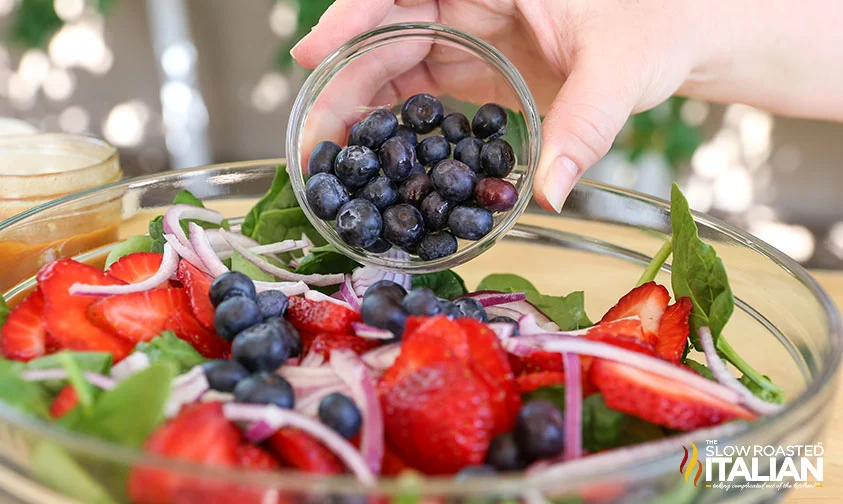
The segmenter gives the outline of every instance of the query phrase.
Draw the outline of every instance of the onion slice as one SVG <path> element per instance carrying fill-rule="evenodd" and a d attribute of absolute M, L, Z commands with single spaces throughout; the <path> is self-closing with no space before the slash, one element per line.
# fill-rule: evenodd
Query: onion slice
<path fill-rule="evenodd" d="M 257 293 L 269 290 L 277 290 L 282 292 L 289 297 L 304 294 L 310 290 L 307 284 L 301 281 L 295 282 L 276 282 L 254 281 Z"/>
<path fill-rule="evenodd" d="M 318 301 L 316 302 L 324 301 L 336 304 L 344 307 L 352 311 L 356 311 L 348 303 L 344 301 L 325 294 L 321 292 L 314 290 L 309 290 L 304 293 L 304 298 L 313 301 Z"/>
<path fill-rule="evenodd" d="M 565 409 L 564 414 L 565 436 L 565 445 L 564 460 L 575 460 L 582 457 L 582 383 L 580 357 L 574 353 L 563 353 L 565 380 Z"/>
<path fill-rule="evenodd" d="M 172 390 L 165 406 L 165 415 L 169 418 L 175 416 L 179 411 L 183 405 L 192 403 L 198 401 L 210 388 L 202 366 L 196 366 L 187 372 L 174 378 L 171 385 Z"/>
<path fill-rule="evenodd" d="M 741 403 L 752 411 L 762 415 L 772 415 L 778 413 L 784 406 L 772 403 L 764 400 L 756 396 L 736 378 L 729 371 L 717 352 L 713 339 L 713 337 L 709 327 L 701 327 L 698 331 L 698 335 L 710 369 L 714 377 L 719 383 L 740 395 Z"/>
<path fill-rule="evenodd" d="M 335 393 L 343 393 L 348 395 L 349 391 L 347 385 L 340 380 L 337 384 L 308 390 L 302 390 L 302 394 L 295 404 L 295 410 L 310 417 L 316 417 L 318 414 L 318 409 L 323 399 L 330 394 Z"/>
<path fill-rule="evenodd" d="M 133 352 L 123 360 L 111 367 L 110 375 L 117 380 L 122 380 L 150 366 L 150 362 L 148 356 L 142 352 Z"/>
<path fill-rule="evenodd" d="M 496 334 L 499 339 L 506 339 L 514 336 L 515 332 L 515 325 L 511 323 L 501 322 L 495 323 L 488 323 L 489 328 Z"/>
<path fill-rule="evenodd" d="M 181 220 L 188 219 L 199 220 L 216 224 L 221 224 L 224 219 L 223 215 L 213 210 L 184 204 L 172 205 L 165 213 L 163 221 L 163 228 L 165 233 L 174 235 L 177 240 L 185 247 L 190 247 L 190 243 L 180 224 Z"/>
<path fill-rule="evenodd" d="M 355 335 L 362 338 L 371 339 L 389 340 L 395 337 L 391 331 L 374 327 L 360 322 L 352 322 L 351 325 L 354 331 Z"/>
<path fill-rule="evenodd" d="M 340 286 L 339 293 L 342 299 L 355 311 L 359 313 L 361 309 L 361 300 L 355 291 L 352 282 L 351 275 L 345 275 L 344 283 Z"/>
<path fill-rule="evenodd" d="M 382 346 L 369 351 L 363 354 L 361 358 L 367 365 L 376 370 L 382 371 L 392 366 L 400 354 L 401 352 L 401 343 L 394 343 Z"/>
<path fill-rule="evenodd" d="M 179 257 L 173 248 L 169 243 L 165 243 L 163 253 L 162 262 L 155 274 L 144 280 L 133 284 L 117 285 L 97 285 L 77 283 L 72 284 L 68 291 L 72 295 L 95 295 L 99 296 L 106 295 L 126 294 L 130 293 L 143 292 L 151 290 L 169 279 L 176 271 L 178 267 Z"/>
<path fill-rule="evenodd" d="M 167 243 L 173 248 L 182 259 L 186 260 L 206 274 L 211 274 L 199 257 L 189 244 L 183 246 L 173 234 L 164 234 L 163 237 Z"/>
<path fill-rule="evenodd" d="M 477 291 L 461 296 L 476 299 L 483 307 L 488 307 L 517 302 L 526 300 L 526 293 L 508 293 L 497 291 Z"/>
<path fill-rule="evenodd" d="M 205 229 L 191 221 L 188 226 L 190 232 L 190 236 L 189 240 L 193 250 L 213 277 L 219 276 L 229 271 L 229 270 L 221 261 L 208 238 Z"/>
<path fill-rule="evenodd" d="M 339 284 L 344 281 L 344 274 L 323 274 L 304 275 L 295 273 L 276 266 L 270 263 L 240 244 L 231 238 L 232 232 L 221 231 L 222 236 L 226 239 L 233 249 L 243 256 L 247 260 L 262 270 L 270 274 L 283 280 L 292 281 L 302 281 L 314 286 L 323 286 Z"/>
<path fill-rule="evenodd" d="M 273 405 L 258 405 L 235 403 L 230 403 L 223 405 L 224 416 L 232 421 L 256 423 L 262 421 L 266 423 L 273 432 L 282 427 L 287 426 L 297 428 L 309 434 L 321 442 L 342 460 L 351 472 L 364 484 L 373 485 L 376 478 L 358 451 L 350 443 L 328 427 L 317 421 L 301 414 L 290 410 L 284 410 Z"/>
<path fill-rule="evenodd" d="M 46 369 L 30 370 L 24 371 L 20 374 L 20 378 L 27 381 L 31 381 L 64 380 L 68 378 L 67 370 L 60 368 L 54 369 Z M 90 384 L 104 390 L 112 390 L 116 385 L 116 380 L 111 377 L 88 371 L 83 371 L 82 375 Z"/>

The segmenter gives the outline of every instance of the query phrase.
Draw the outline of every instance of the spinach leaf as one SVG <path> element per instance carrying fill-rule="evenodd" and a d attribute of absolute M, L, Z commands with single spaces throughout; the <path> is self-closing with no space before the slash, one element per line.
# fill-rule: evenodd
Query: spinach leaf
<path fill-rule="evenodd" d="M 0 377 L 0 402 L 4 403 L 9 406 L 27 415 L 42 419 L 49 419 L 49 412 L 50 398 L 38 383 L 26 381 L 16 375 L 10 374 L 2 374 Z"/>
<path fill-rule="evenodd" d="M 671 281 L 675 297 L 687 296 L 693 301 L 693 307 L 690 319 L 691 331 L 690 338 L 696 349 L 701 350 L 698 331 L 702 327 L 709 326 L 716 343 L 734 308 L 734 299 L 729 284 L 724 265 L 712 246 L 703 242 L 699 237 L 698 230 L 687 201 L 678 186 L 674 183 L 671 195 L 671 216 L 673 255 Z"/>
<path fill-rule="evenodd" d="M 66 370 L 65 356 L 70 356 L 80 371 L 88 371 L 100 374 L 109 374 L 113 359 L 112 355 L 107 352 L 81 352 L 63 351 L 57 353 L 41 357 L 28 362 L 25 368 L 29 370 L 40 369 L 52 369 L 64 367 Z M 67 384 L 65 380 L 46 380 L 38 383 L 49 393 L 56 393 Z"/>
<path fill-rule="evenodd" d="M 240 272 L 244 274 L 253 280 L 259 281 L 274 282 L 279 280 L 274 276 L 260 269 L 256 265 L 245 259 L 242 255 L 235 251 L 231 255 L 231 265 L 230 270 Z M 271 257 L 263 256 L 263 258 L 271 261 Z"/>
<path fill-rule="evenodd" d="M 20 361 L 10 360 L 0 358 L 0 375 L 10 374 L 16 376 L 26 369 L 26 363 Z"/>
<path fill-rule="evenodd" d="M 423 287 L 429 288 L 439 297 L 445 299 L 453 299 L 464 295 L 468 293 L 464 280 L 456 273 L 452 270 L 444 270 L 442 271 L 412 276 L 412 288 Z"/>
<path fill-rule="evenodd" d="M 716 381 L 711 371 L 708 367 L 703 364 L 698 362 L 691 359 L 686 359 L 684 362 L 685 365 L 690 368 L 697 373 L 706 378 L 713 381 Z"/>
<path fill-rule="evenodd" d="M 163 246 L 166 242 L 163 236 L 165 234 L 163 228 L 163 216 L 160 215 L 150 220 L 148 227 L 148 234 L 153 239 L 150 252 L 163 253 Z"/>
<path fill-rule="evenodd" d="M 170 393 L 172 380 L 175 375 L 175 367 L 167 362 L 158 362 L 120 382 L 115 389 L 101 393 L 89 415 L 73 415 L 71 420 L 62 423 L 71 430 L 130 447 L 140 447 L 151 433 L 164 419 L 164 408 Z"/>
<path fill-rule="evenodd" d="M 58 354 L 58 359 L 67 374 L 68 381 L 72 386 L 76 393 L 79 404 L 85 413 L 90 413 L 91 407 L 93 403 L 95 393 L 92 385 L 84 378 L 82 370 L 78 363 L 69 352 L 62 352 Z"/>
<path fill-rule="evenodd" d="M 265 210 L 274 209 L 282 209 L 299 207 L 293 191 L 289 176 L 286 171 L 286 166 L 280 164 L 276 166 L 276 173 L 270 187 L 267 192 L 253 207 L 246 215 L 240 231 L 245 235 L 254 237 L 255 230 L 262 214 Z"/>
<path fill-rule="evenodd" d="M 780 390 L 770 390 L 760 385 L 747 375 L 743 375 L 739 381 L 749 389 L 753 394 L 766 401 L 777 404 L 783 404 L 784 400 L 784 392 Z M 769 381 L 769 377 L 763 374 L 763 378 Z"/>
<path fill-rule="evenodd" d="M 4 297 L 0 294 L 0 329 L 4 325 L 8 316 L 11 311 L 6 302 Z"/>
<path fill-rule="evenodd" d="M 559 296 L 545 295 L 538 292 L 534 285 L 527 280 L 517 275 L 511 274 L 491 274 L 482 280 L 478 286 L 477 290 L 488 290 L 513 293 L 522 292 L 526 294 L 528 301 L 539 309 L 563 330 L 573 330 L 588 327 L 593 325 L 585 313 L 584 302 L 584 293 L 580 291 L 575 291 L 566 296 Z"/>
<path fill-rule="evenodd" d="M 312 248 L 308 254 L 302 258 L 295 271 L 301 274 L 312 274 L 351 273 L 355 268 L 360 267 L 360 264 L 337 251 L 333 245 L 328 244 L 318 247 Z"/>
<path fill-rule="evenodd" d="M 189 191 L 183 189 L 178 192 L 173 201 L 173 205 L 184 204 L 204 208 L 203 202 Z"/>
<path fill-rule="evenodd" d="M 48 442 L 40 442 L 33 451 L 31 462 L 35 478 L 52 489 L 69 496 L 81 502 L 92 504 L 115 504 L 116 502 L 104 487 L 99 484 L 85 469 L 64 450 L 55 444 Z"/>
<path fill-rule="evenodd" d="M 153 241 L 150 251 L 159 253 L 163 253 L 163 245 L 166 242 L 163 237 L 164 233 L 163 226 L 163 216 L 159 215 L 151 220 L 148 227 L 149 235 Z M 175 195 L 172 205 L 181 204 L 205 208 L 204 204 L 202 201 L 187 190 L 182 189 Z M 231 229 L 227 220 L 225 218 L 220 225 L 200 220 L 190 219 L 183 219 L 180 224 L 185 233 L 189 236 L 189 223 L 193 222 L 199 225 L 205 229 L 211 229 L 222 228 L 227 230 Z"/>
<path fill-rule="evenodd" d="M 145 353 L 151 363 L 164 362 L 171 364 L 175 369 L 178 374 L 183 373 L 204 362 L 206 359 L 200 354 L 187 342 L 179 338 L 171 331 L 164 331 L 163 333 L 147 342 L 138 343 L 135 348 L 135 351 Z"/>
<path fill-rule="evenodd" d="M 111 249 L 106 259 L 105 264 L 106 269 L 123 257 L 133 253 L 144 252 L 153 252 L 154 239 L 150 236 L 144 235 L 139 235 L 128 238 Z M 162 236 L 163 234 L 163 226 L 162 228 Z"/>

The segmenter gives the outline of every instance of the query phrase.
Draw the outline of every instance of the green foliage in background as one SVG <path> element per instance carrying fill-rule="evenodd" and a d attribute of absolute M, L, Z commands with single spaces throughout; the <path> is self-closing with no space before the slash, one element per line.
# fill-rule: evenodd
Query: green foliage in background
<path fill-rule="evenodd" d="M 292 2 L 298 5 L 298 17 L 296 30 L 293 34 L 280 48 L 276 56 L 276 64 L 280 70 L 288 70 L 292 65 L 293 61 L 290 52 L 296 42 L 310 32 L 311 28 L 317 24 L 321 16 L 328 8 L 332 4 L 334 0 L 280 0 L 278 1 Z"/>
<path fill-rule="evenodd" d="M 9 43 L 22 49 L 39 48 L 46 48 L 52 36 L 64 25 L 64 21 L 59 18 L 54 9 L 54 0 L 20 0 L 13 14 L 12 21 L 4 38 Z M 104 15 L 108 14 L 117 2 L 117 0 L 88 0 L 87 5 Z"/>

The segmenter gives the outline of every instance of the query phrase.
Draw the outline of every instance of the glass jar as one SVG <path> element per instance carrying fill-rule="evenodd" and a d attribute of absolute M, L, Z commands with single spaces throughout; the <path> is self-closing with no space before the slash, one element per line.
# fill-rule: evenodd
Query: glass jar
<path fill-rule="evenodd" d="M 475 257 L 487 250 L 510 230 L 529 202 L 540 150 L 540 118 L 536 105 L 524 80 L 513 64 L 491 45 L 473 36 L 450 27 L 429 23 L 407 23 L 380 27 L 354 38 L 325 59 L 307 79 L 295 101 L 288 124 L 286 149 L 292 188 L 307 217 L 325 239 L 345 254 L 363 264 L 415 273 L 430 272 L 454 267 Z M 415 256 L 402 258 L 392 254 L 377 254 L 346 244 L 338 235 L 333 224 L 316 217 L 305 198 L 306 168 L 311 151 L 320 141 L 331 140 L 344 146 L 351 126 L 375 108 L 389 108 L 398 113 L 402 101 L 419 92 L 434 95 L 444 104 L 445 113 L 462 112 L 471 120 L 475 111 L 485 102 L 496 102 L 507 110 L 508 119 L 504 139 L 512 145 L 516 160 L 514 170 L 506 177 L 518 190 L 518 201 L 511 210 L 495 214 L 493 229 L 478 241 L 459 240 L 457 253 L 427 262 Z M 448 77 L 448 94 L 438 88 L 435 77 Z"/>

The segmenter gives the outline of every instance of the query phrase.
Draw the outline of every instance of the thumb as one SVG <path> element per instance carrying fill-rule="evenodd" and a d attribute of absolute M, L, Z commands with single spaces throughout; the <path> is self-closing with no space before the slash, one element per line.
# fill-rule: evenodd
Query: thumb
<path fill-rule="evenodd" d="M 621 89 L 628 84 L 621 80 L 611 65 L 602 64 L 594 68 L 588 65 L 577 65 L 554 100 L 543 122 L 542 135 L 543 146 L 533 189 L 535 199 L 545 209 L 560 212 L 567 197 L 583 173 L 607 153 L 621 128 L 633 109 L 635 99 L 627 89 Z"/>

